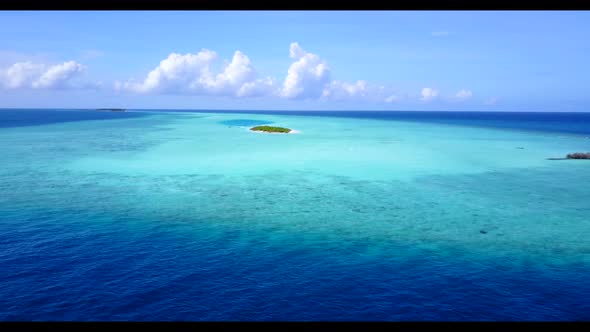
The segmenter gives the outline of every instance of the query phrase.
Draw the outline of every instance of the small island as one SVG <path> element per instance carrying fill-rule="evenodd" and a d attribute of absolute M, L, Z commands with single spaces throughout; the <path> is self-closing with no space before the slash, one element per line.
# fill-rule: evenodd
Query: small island
<path fill-rule="evenodd" d="M 565 158 L 546 158 L 549 160 L 559 160 L 578 159 L 585 159 L 590 160 L 590 152 L 586 153 L 583 153 L 579 152 L 577 153 L 573 153 L 567 154 Z"/>
<path fill-rule="evenodd" d="M 127 111 L 125 109 L 117 108 L 99 108 L 101 109 L 97 109 L 97 111 L 106 111 L 119 112 L 123 112 Z"/>
<path fill-rule="evenodd" d="M 572 153 L 567 155 L 566 158 L 569 159 L 590 159 L 590 152 L 586 153 L 582 153 L 578 152 L 580 153 Z"/>
<path fill-rule="evenodd" d="M 259 131 L 269 133 L 288 133 L 292 132 L 292 129 L 280 127 L 266 126 L 258 126 L 250 128 L 251 131 Z"/>

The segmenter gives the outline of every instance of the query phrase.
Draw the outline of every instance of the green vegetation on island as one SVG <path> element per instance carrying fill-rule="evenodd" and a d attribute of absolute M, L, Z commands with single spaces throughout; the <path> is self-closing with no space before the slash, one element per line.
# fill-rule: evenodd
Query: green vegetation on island
<path fill-rule="evenodd" d="M 549 160 L 559 160 L 578 159 L 585 159 L 590 160 L 590 152 L 586 153 L 585 153 L 577 152 L 579 153 L 574 153 L 566 154 L 568 155 L 564 158 L 546 158 Z"/>
<path fill-rule="evenodd" d="M 257 126 L 250 129 L 252 131 L 259 131 L 271 133 L 288 133 L 292 131 L 291 129 L 287 128 L 280 127 L 266 126 Z"/>
<path fill-rule="evenodd" d="M 572 153 L 567 155 L 567 159 L 590 159 L 590 152 L 586 153 Z"/>

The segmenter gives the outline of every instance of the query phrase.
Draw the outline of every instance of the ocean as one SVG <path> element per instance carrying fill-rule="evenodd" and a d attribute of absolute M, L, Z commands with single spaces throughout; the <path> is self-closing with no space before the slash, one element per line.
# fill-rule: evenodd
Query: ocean
<path fill-rule="evenodd" d="M 374 112 L 132 110 L 125 112 L 43 109 L 0 109 L 0 321 L 509 321 L 590 321 L 590 160 L 547 160 L 575 152 L 590 152 L 590 113 Z M 248 128 L 261 123 L 297 129 L 297 134 L 269 134 L 250 132 Z"/>

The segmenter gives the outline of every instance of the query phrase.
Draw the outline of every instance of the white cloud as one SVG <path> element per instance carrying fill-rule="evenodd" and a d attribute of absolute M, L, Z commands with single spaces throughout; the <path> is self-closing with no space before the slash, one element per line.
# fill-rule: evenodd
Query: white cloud
<path fill-rule="evenodd" d="M 289 68 L 281 90 L 280 95 L 285 98 L 296 99 L 313 98 L 322 97 L 326 85 L 330 83 L 330 70 L 325 62 L 317 55 L 305 51 L 296 42 L 290 44 L 290 57 L 297 60 Z"/>
<path fill-rule="evenodd" d="M 183 55 L 175 53 L 170 54 L 166 59 L 162 60 L 156 68 L 149 72 L 146 78 L 141 83 L 137 83 L 130 81 L 123 83 L 116 82 L 116 86 L 122 89 L 130 90 L 141 93 L 150 92 L 181 92 L 189 89 L 189 86 L 194 85 L 195 81 L 198 83 L 201 77 L 211 77 L 209 66 L 217 56 L 215 52 L 205 49 L 196 54 L 187 54 Z"/>
<path fill-rule="evenodd" d="M 69 82 L 85 70 L 84 66 L 76 62 L 72 61 L 65 62 L 61 64 L 50 66 L 43 64 L 38 64 L 28 61 L 24 62 L 19 62 L 15 63 L 6 69 L 0 71 L 0 85 L 7 89 L 28 88 L 48 89 L 55 88 L 63 88 L 67 87 Z"/>
<path fill-rule="evenodd" d="M 40 77 L 43 73 L 43 65 L 31 63 L 33 62 L 18 62 L 12 65 L 8 68 L 0 72 L 0 76 L 3 86 L 10 89 L 21 88 L 27 86 L 31 86 L 33 81 Z"/>
<path fill-rule="evenodd" d="M 450 32 L 448 31 L 435 31 L 431 32 L 431 35 L 435 37 L 444 37 L 450 35 Z"/>
<path fill-rule="evenodd" d="M 465 100 L 471 98 L 473 94 L 472 95 L 472 91 L 464 89 L 461 89 L 461 90 L 457 92 L 456 97 L 457 98 L 461 100 Z"/>
<path fill-rule="evenodd" d="M 206 49 L 194 54 L 184 54 L 172 53 L 162 61 L 141 80 L 137 81 L 132 79 L 124 82 L 115 82 L 115 89 L 140 93 L 159 93 L 205 95 L 242 97 L 271 96 L 288 99 L 311 99 L 384 103 L 391 103 L 417 98 L 383 86 L 374 85 L 364 80 L 349 82 L 338 80 L 333 80 L 331 70 L 326 62 L 318 55 L 304 50 L 296 41 L 289 46 L 289 56 L 293 61 L 288 68 L 286 77 L 281 81 L 271 77 L 258 77 L 250 58 L 240 51 L 235 51 L 231 60 L 217 66 L 219 58 L 216 52 Z M 419 99 L 428 102 L 439 98 L 439 91 L 433 88 L 423 88 Z M 472 96 L 472 91 L 463 89 L 456 94 L 456 98 L 466 99 Z"/>
<path fill-rule="evenodd" d="M 430 101 L 438 97 L 439 94 L 438 90 L 436 90 L 432 88 L 423 88 L 421 92 L 422 98 L 420 98 L 424 101 Z"/>
<path fill-rule="evenodd" d="M 257 79 L 253 81 L 244 83 L 237 91 L 237 97 L 251 97 L 268 95 L 274 92 L 275 87 L 278 83 L 273 79 L 269 77 L 263 79 Z"/>
<path fill-rule="evenodd" d="M 63 87 L 66 82 L 67 82 L 85 69 L 85 67 L 80 64 L 73 61 L 69 61 L 62 64 L 51 66 L 39 77 L 40 78 L 32 83 L 33 88 L 48 88 Z"/>
<path fill-rule="evenodd" d="M 215 73 L 213 69 L 219 56 L 213 51 L 204 49 L 195 54 L 182 54 L 172 53 L 147 75 L 144 79 L 139 81 L 131 80 L 124 82 L 115 82 L 115 89 L 140 93 L 154 93 L 219 95 L 239 97 L 270 96 L 288 99 L 309 99 L 342 100 L 385 102 L 389 103 L 400 100 L 399 96 L 383 86 L 372 85 L 364 80 L 358 80 L 354 82 L 347 82 L 331 79 L 331 71 L 326 62 L 317 55 L 306 51 L 296 41 L 290 44 L 289 55 L 294 61 L 289 67 L 285 79 L 281 82 L 271 77 L 259 78 L 249 58 L 240 51 L 236 51 L 231 61 L 225 64 L 219 72 Z"/>
<path fill-rule="evenodd" d="M 297 42 L 294 42 L 290 44 L 289 55 L 291 58 L 298 59 L 304 57 L 307 52 L 304 51 Z"/>
<path fill-rule="evenodd" d="M 335 99 L 364 98 L 369 97 L 369 94 L 373 92 L 374 88 L 373 87 L 369 87 L 367 82 L 363 80 L 360 80 L 354 83 L 343 82 L 335 80 L 327 84 L 324 88 L 322 93 L 322 97 Z"/>
<path fill-rule="evenodd" d="M 385 87 L 370 85 L 367 81 L 359 80 L 353 83 L 335 80 L 331 80 L 331 73 L 326 62 L 317 55 L 304 50 L 297 42 L 290 44 L 289 55 L 294 61 L 289 67 L 284 82 L 279 82 L 272 77 L 258 78 L 250 59 L 240 51 L 236 51 L 231 61 L 223 66 L 220 72 L 215 74 L 213 69 L 218 57 L 214 51 L 204 49 L 195 54 L 182 54 L 172 53 L 155 68 L 141 81 L 129 80 L 125 82 L 115 82 L 115 89 L 143 93 L 197 94 L 206 95 L 219 95 L 239 97 L 268 96 L 290 99 L 304 99 L 359 100 L 383 102 L 386 98 L 391 103 L 394 99 L 391 91 L 386 92 Z"/>
<path fill-rule="evenodd" d="M 214 74 L 212 67 L 218 59 L 217 53 L 206 48 L 195 54 L 183 54 L 172 53 L 154 69 L 148 73 L 147 77 L 142 82 L 137 83 L 132 80 L 123 83 L 115 82 L 115 89 L 126 90 L 141 93 L 155 92 L 160 93 L 165 93 L 225 95 L 231 95 L 240 97 L 262 95 L 271 92 L 275 82 L 271 78 L 257 79 L 255 71 L 249 58 L 239 50 L 235 52 L 231 62 L 226 64 L 222 71 Z"/>
<path fill-rule="evenodd" d="M 392 90 L 383 86 L 374 85 L 364 80 L 359 80 L 354 83 L 352 83 L 335 80 L 326 85 L 322 94 L 322 99 L 338 100 L 359 101 L 383 103 L 391 103 L 400 101 L 402 99 L 400 95 Z"/>

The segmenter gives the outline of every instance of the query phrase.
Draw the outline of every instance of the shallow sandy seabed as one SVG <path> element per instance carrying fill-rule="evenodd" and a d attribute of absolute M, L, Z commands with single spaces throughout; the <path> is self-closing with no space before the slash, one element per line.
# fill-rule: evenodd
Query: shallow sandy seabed
<path fill-rule="evenodd" d="M 590 162 L 545 160 L 577 151 L 590 151 L 590 141 L 579 135 L 371 119 L 276 115 L 155 113 L 131 118 L 115 112 L 104 112 L 113 120 L 95 120 L 0 129 L 0 270 L 0 321 L 63 320 L 261 320 L 360 320 L 364 321 L 461 320 L 588 320 L 590 285 L 590 222 L 589 215 L 590 180 Z M 248 120 L 305 130 L 304 136 L 272 138 L 250 134 Z"/>

